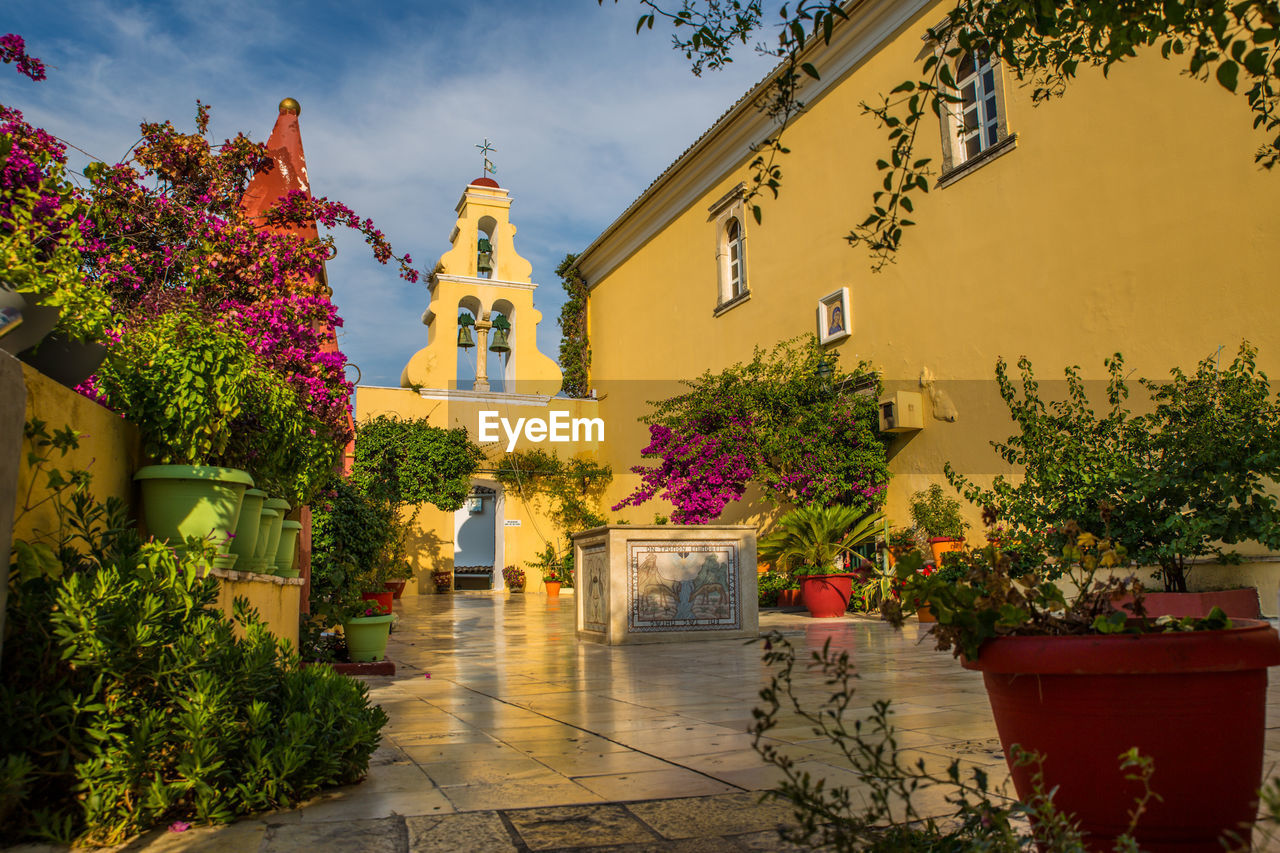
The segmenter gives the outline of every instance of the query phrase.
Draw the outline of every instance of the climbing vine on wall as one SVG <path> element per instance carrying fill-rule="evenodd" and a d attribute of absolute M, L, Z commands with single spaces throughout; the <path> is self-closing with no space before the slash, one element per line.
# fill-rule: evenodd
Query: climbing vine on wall
<path fill-rule="evenodd" d="M 556 270 L 568 298 L 562 309 L 558 320 L 562 333 L 559 354 L 559 360 L 563 375 L 562 391 L 569 397 L 581 398 L 589 396 L 589 370 L 591 358 L 587 326 L 587 310 L 588 288 L 575 264 L 578 255 L 568 253 Z"/>

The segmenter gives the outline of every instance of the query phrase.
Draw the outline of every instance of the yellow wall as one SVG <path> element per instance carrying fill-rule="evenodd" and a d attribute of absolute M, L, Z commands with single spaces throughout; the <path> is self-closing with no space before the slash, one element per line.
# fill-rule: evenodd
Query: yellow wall
<path fill-rule="evenodd" d="M 110 497 L 120 498 L 131 508 L 136 504 L 137 491 L 132 479 L 133 474 L 141 465 L 140 441 L 135 427 L 112 412 L 56 382 L 24 363 L 23 373 L 27 391 L 26 421 L 43 420 L 49 433 L 69 425 L 80 433 L 80 448 L 63 457 L 55 450 L 42 451 L 51 456 L 51 467 L 67 472 L 74 469 L 87 470 L 92 476 L 92 492 L 97 500 L 105 502 Z M 56 534 L 58 521 L 53 502 L 46 500 L 45 475 L 33 471 L 24 461 L 19 471 L 18 494 L 14 526 L 14 539 L 47 540 Z M 33 449 L 29 443 L 25 443 L 24 451 Z"/>
<path fill-rule="evenodd" d="M 497 411 L 514 425 L 520 417 L 549 419 L 552 412 L 563 411 L 571 418 L 597 418 L 598 402 L 560 398 L 539 402 L 521 402 L 521 398 L 495 393 L 483 399 L 472 399 L 464 392 L 447 399 L 429 399 L 413 389 L 361 386 L 356 391 L 356 420 L 358 424 L 384 414 L 411 419 L 426 419 L 431 425 L 444 428 L 464 427 L 487 455 L 474 480 L 499 490 L 503 501 L 498 524 L 503 525 L 498 571 L 507 564 L 525 568 L 528 592 L 542 591 L 541 577 L 524 565 L 553 541 L 562 552 L 569 545 L 565 536 L 545 517 L 546 505 L 513 489 L 500 489 L 490 472 L 506 452 L 508 441 L 499 428 L 499 442 L 478 441 L 479 411 Z M 431 572 L 437 568 L 452 570 L 454 550 L 454 514 L 425 505 L 405 513 L 417 517 L 409 543 L 409 558 L 415 573 L 405 593 L 434 594 Z M 596 459 L 601 442 L 555 443 L 533 443 L 521 436 L 514 449 L 540 448 L 564 458 L 585 454 Z M 613 436 L 605 431 L 605 444 L 613 442 Z M 520 522 L 519 526 L 504 526 L 507 520 Z"/>
<path fill-rule="evenodd" d="M 24 364 L 23 369 L 27 392 L 26 420 L 45 420 L 49 432 L 69 425 L 80 433 L 80 448 L 62 457 L 52 450 L 52 467 L 65 471 L 82 468 L 92 474 L 91 492 L 99 502 L 114 496 L 123 500 L 136 513 L 138 494 L 132 476 L 143 464 L 137 427 L 110 411 L 80 395 Z M 220 580 L 219 607 L 230 617 L 232 599 L 236 596 L 248 598 L 277 637 L 289 639 L 297 649 L 301 581 L 278 583 L 284 579 L 228 571 Z M 24 463 L 19 472 L 14 538 L 54 543 L 59 522 L 52 501 L 46 501 L 45 478 Z"/>
<path fill-rule="evenodd" d="M 219 578 L 218 607 L 230 617 L 234 599 L 238 597 L 246 599 L 251 609 L 256 609 L 261 619 L 278 639 L 288 640 L 297 651 L 299 638 L 299 609 L 302 587 L 302 579 L 274 577 L 244 572 L 215 570 L 211 572 Z M 237 627 L 237 634 L 242 636 L 244 632 Z"/>
<path fill-rule="evenodd" d="M 1135 376 L 1162 378 L 1174 364 L 1188 368 L 1223 345 L 1226 359 L 1244 337 L 1259 346 L 1262 369 L 1280 375 L 1280 325 L 1274 320 L 1276 270 L 1280 268 L 1280 198 L 1274 177 L 1256 169 L 1251 154 L 1259 143 L 1244 100 L 1214 85 L 1190 81 L 1152 52 L 1115 68 L 1108 79 L 1086 69 L 1065 98 L 1036 108 L 1017 80 L 1005 79 L 1008 128 L 1017 135 L 1016 148 L 946 187 L 921 197 L 896 264 L 873 274 L 866 250 L 849 247 L 843 238 L 864 216 L 883 175 L 873 164 L 888 152 L 884 134 L 859 108 L 917 72 L 924 29 L 940 20 L 947 8 L 942 3 L 920 14 L 818 100 L 786 131 L 780 198 L 763 198 L 763 224 L 746 220 L 749 300 L 717 316 L 716 230 L 708 209 L 741 181 L 750 184 L 750 152 L 707 184 L 705 192 L 682 209 L 661 210 L 642 201 L 628 216 L 629 222 L 654 217 L 667 224 L 612 272 L 596 274 L 612 236 L 578 261 L 589 282 L 593 386 L 611 390 L 599 409 L 616 435 L 622 435 L 655 397 L 620 390 L 644 380 L 656 385 L 750 359 L 753 348 L 814 331 L 816 300 L 842 286 L 850 288 L 852 336 L 833 346 L 846 368 L 865 358 L 881 369 L 887 386 L 919 390 L 922 371 L 929 371 L 958 414 L 954 424 L 935 419 L 926 398 L 926 428 L 897 440 L 890 451 L 893 474 L 887 509 L 895 522 L 905 522 L 906 496 L 940 477 L 944 461 L 982 481 L 1009 470 L 988 447 L 1014 430 L 992 382 L 995 359 L 1029 356 L 1043 380 L 1061 379 L 1063 366 L 1079 364 L 1088 378 L 1102 378 L 1104 357 L 1122 350 Z M 615 501 L 633 488 L 637 478 L 625 473 L 648 436 L 634 428 L 624 446 L 610 440 L 603 455 L 618 473 L 610 496 Z M 941 160 L 941 131 L 931 116 L 919 134 L 918 155 Z M 697 156 L 675 168 L 675 178 L 711 167 Z M 637 522 L 649 521 L 657 505 L 620 514 Z M 722 520 L 736 522 L 751 508 L 737 507 Z M 1046 396 L 1061 388 L 1045 381 Z"/>

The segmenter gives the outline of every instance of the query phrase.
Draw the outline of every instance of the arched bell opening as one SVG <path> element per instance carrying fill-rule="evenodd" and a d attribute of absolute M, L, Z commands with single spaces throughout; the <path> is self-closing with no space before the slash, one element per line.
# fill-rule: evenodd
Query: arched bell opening
<path fill-rule="evenodd" d="M 494 357 L 490 362 L 489 371 L 491 376 L 502 377 L 505 389 L 517 391 L 514 384 L 517 360 L 515 327 L 516 321 L 514 305 L 508 299 L 496 299 L 490 307 L 490 314 L 495 330 L 491 335 L 491 352 Z M 502 333 L 500 337 L 496 334 L 500 328 Z M 502 318 L 500 324 L 495 318 Z"/>
<path fill-rule="evenodd" d="M 482 216 L 478 222 L 478 231 L 476 253 L 476 276 L 480 278 L 497 278 L 497 261 L 494 247 L 498 222 L 492 216 Z"/>
<path fill-rule="evenodd" d="M 481 316 L 481 304 L 475 296 L 466 296 L 459 301 L 457 308 L 457 324 L 456 341 L 458 349 L 455 387 L 460 390 L 469 390 L 474 388 L 477 376 L 478 341 L 480 337 L 476 328 L 476 322 Z"/>

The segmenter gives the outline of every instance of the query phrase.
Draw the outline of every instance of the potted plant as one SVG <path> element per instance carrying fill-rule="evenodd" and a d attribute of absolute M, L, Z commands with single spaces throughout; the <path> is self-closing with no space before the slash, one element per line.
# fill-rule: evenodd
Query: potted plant
<path fill-rule="evenodd" d="M 845 559 L 856 546 L 873 539 L 883 516 L 878 512 L 865 513 L 857 507 L 843 506 L 822 507 L 810 506 L 793 510 L 780 518 L 774 532 L 760 540 L 758 552 L 762 558 L 797 576 L 800 582 L 801 600 L 814 618 L 829 618 L 844 615 L 851 599 L 854 574 L 845 570 Z"/>
<path fill-rule="evenodd" d="M 400 559 L 389 564 L 384 585 L 386 589 L 392 593 L 393 600 L 400 600 L 407 582 L 412 576 L 412 567 L 408 560 Z"/>
<path fill-rule="evenodd" d="M 917 534 L 914 527 L 899 527 L 891 529 L 886 541 L 891 566 L 898 560 L 907 554 L 918 549 Z"/>
<path fill-rule="evenodd" d="M 348 616 L 343 623 L 343 631 L 347 644 L 349 659 L 353 662 L 364 662 L 381 660 L 385 657 L 386 647 L 394 616 L 381 610 L 376 603 L 356 608 L 352 615 Z"/>
<path fill-rule="evenodd" d="M 157 464 L 143 468 L 135 477 L 142 483 L 144 517 L 151 534 L 179 545 L 189 537 L 212 538 L 220 553 L 228 554 L 230 538 L 236 531 L 244 491 L 255 485 L 294 501 L 306 501 L 319 483 L 328 478 L 339 451 L 324 428 L 304 408 L 296 392 L 284 380 L 258 366 L 242 333 L 208 322 L 195 308 L 184 308 L 143 321 L 125 331 L 98 372 L 98 387 L 107 405 L 138 426 L 145 451 Z"/>
<path fill-rule="evenodd" d="M 505 585 L 512 593 L 522 593 L 525 587 L 526 577 L 524 570 L 512 565 L 508 565 L 502 571 Z"/>
<path fill-rule="evenodd" d="M 935 483 L 926 490 L 916 492 L 910 498 L 909 509 L 914 525 L 928 537 L 935 565 L 942 566 L 942 554 L 963 548 L 964 534 L 968 524 L 962 519 L 960 502 L 956 498 L 946 495 L 940 485 Z"/>
<path fill-rule="evenodd" d="M 1099 772 L 1131 749 L 1153 761 L 1158 773 L 1134 836 L 1143 849 L 1182 844 L 1178 849 L 1217 849 L 1217 838 L 1227 831 L 1248 839 L 1261 783 L 1267 668 L 1280 663 L 1280 636 L 1263 621 L 1231 620 L 1218 610 L 1205 619 L 1149 618 L 1143 608 L 1141 583 L 1134 577 L 1099 579 L 1102 572 L 1128 565 L 1124 548 L 1068 525 L 1062 557 L 1055 567 L 1012 577 L 1013 561 L 994 546 L 957 556 L 966 574 L 958 583 L 917 572 L 919 558 L 907 558 L 897 568 L 905 602 L 928 603 L 939 619 L 933 633 L 939 649 L 954 651 L 966 668 L 982 671 L 998 730 L 1020 799 L 1034 797 L 1034 766 L 1014 761 L 1014 746 L 1038 754 L 1043 790 L 1054 790 L 1054 804 L 1065 813 L 1074 814 L 1097 849 L 1103 849 L 1130 824 L 1128 811 L 1144 790 L 1133 778 Z M 1070 601 L 1049 575 L 1067 571 L 1081 593 Z M 886 607 L 885 617 L 901 625 L 902 610 Z M 1117 598 L 1132 596 L 1128 611 L 1115 609 Z M 1205 768 L 1214 768 L 1212 784 L 1205 784 Z"/>
<path fill-rule="evenodd" d="M 432 571 L 432 579 L 437 593 L 440 594 L 451 591 L 453 583 L 453 573 L 451 569 L 439 568 Z"/>

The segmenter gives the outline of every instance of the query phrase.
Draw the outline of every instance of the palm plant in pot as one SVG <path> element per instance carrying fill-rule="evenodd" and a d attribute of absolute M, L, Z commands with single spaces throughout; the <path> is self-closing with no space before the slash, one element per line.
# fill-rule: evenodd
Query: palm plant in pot
<path fill-rule="evenodd" d="M 1094 849 L 1104 849 L 1131 824 L 1128 811 L 1142 791 L 1134 777 L 1099 772 L 1131 749 L 1154 761 L 1153 791 L 1160 796 L 1147 802 L 1134 834 L 1142 850 L 1218 849 L 1217 838 L 1229 833 L 1248 839 L 1261 783 L 1267 668 L 1280 663 L 1280 635 L 1263 621 L 1229 619 L 1219 610 L 1204 619 L 1146 616 L 1140 581 L 1111 574 L 1129 563 L 1124 547 L 1067 525 L 1061 559 L 1030 570 L 993 546 L 952 557 L 966 572 L 958 582 L 920 574 L 918 557 L 907 558 L 895 567 L 907 610 L 916 602 L 930 605 L 939 622 L 933 631 L 939 650 L 952 650 L 967 668 L 981 671 L 1017 792 L 1024 801 L 1035 794 L 1032 767 L 1015 761 L 1015 747 L 1040 755 L 1044 789 L 1055 791 L 1055 806 L 1076 816 Z M 903 609 L 889 604 L 882 611 L 887 619 L 901 625 Z M 1078 594 L 1056 583 L 1065 574 Z M 1127 596 L 1132 602 L 1120 611 L 1115 604 Z"/>
<path fill-rule="evenodd" d="M 945 494 L 941 486 L 935 483 L 925 490 L 914 493 L 909 500 L 909 511 L 916 527 L 928 538 L 935 565 L 941 566 L 943 554 L 963 548 L 964 534 L 968 526 L 961 514 L 961 506 L 958 500 Z"/>
<path fill-rule="evenodd" d="M 759 541 L 758 557 L 797 576 L 801 586 L 801 598 L 813 618 L 829 618 L 843 615 L 849 605 L 854 574 L 845 569 L 845 560 L 857 546 L 874 539 L 883 514 L 848 506 L 819 507 L 815 505 L 795 509 L 780 518 L 773 532 Z"/>

